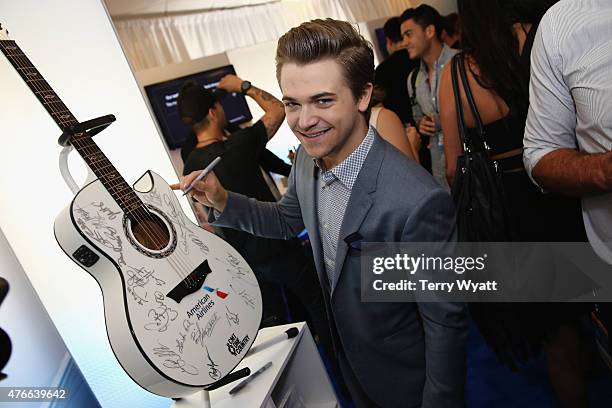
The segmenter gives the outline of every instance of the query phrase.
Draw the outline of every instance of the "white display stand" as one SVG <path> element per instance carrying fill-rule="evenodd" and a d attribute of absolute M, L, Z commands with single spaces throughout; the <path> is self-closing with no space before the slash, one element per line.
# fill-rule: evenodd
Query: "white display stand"
<path fill-rule="evenodd" d="M 254 343 L 255 346 L 291 327 L 299 328 L 299 334 L 294 338 L 281 341 L 246 357 L 235 370 L 248 366 L 253 373 L 271 360 L 272 366 L 255 378 L 245 387 L 236 394 L 230 396 L 228 392 L 243 380 L 239 380 L 210 392 L 210 404 L 212 408 L 264 408 L 273 407 L 277 408 L 300 407 L 334 408 L 339 406 L 337 398 L 307 325 L 303 322 L 261 329 Z M 202 406 L 202 395 L 196 394 L 175 402 L 174 408 L 198 408 Z M 303 401 L 303 405 L 297 402 Z"/>

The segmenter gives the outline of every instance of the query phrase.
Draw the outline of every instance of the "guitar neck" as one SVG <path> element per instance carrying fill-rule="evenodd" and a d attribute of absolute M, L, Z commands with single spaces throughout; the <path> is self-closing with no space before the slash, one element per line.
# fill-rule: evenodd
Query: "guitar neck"
<path fill-rule="evenodd" d="M 119 173 L 89 135 L 85 131 L 74 135 L 71 139 L 71 143 L 117 203 L 128 215 L 146 211 L 144 204 Z M 15 42 L 11 40 L 0 40 L 0 49 L 47 111 L 62 131 L 79 123 L 74 116 L 29 59 Z"/>
<path fill-rule="evenodd" d="M 58 126 L 62 129 L 78 124 L 77 120 L 39 72 L 29 59 L 21 50 L 14 41 L 6 40 L 0 41 L 0 48 L 6 57 L 42 104 Z"/>

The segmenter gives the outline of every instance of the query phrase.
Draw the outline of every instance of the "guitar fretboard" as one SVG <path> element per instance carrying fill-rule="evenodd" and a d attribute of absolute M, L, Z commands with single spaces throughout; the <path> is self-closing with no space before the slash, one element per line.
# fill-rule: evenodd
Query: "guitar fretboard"
<path fill-rule="evenodd" d="M 133 216 L 146 214 L 147 210 L 143 203 L 88 134 L 84 132 L 75 134 L 71 140 L 71 143 L 125 213 Z M 0 40 L 0 49 L 4 54 L 59 127 L 63 130 L 79 123 L 74 116 L 28 58 L 13 40 Z"/>

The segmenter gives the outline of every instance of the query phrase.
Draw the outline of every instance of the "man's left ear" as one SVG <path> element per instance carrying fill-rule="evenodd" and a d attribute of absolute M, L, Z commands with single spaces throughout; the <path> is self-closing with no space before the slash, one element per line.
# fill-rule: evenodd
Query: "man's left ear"
<path fill-rule="evenodd" d="M 425 30 L 426 36 L 427 38 L 431 39 L 435 37 L 436 37 L 436 29 L 434 25 L 432 24 L 431 24 L 427 26 Z"/>
<path fill-rule="evenodd" d="M 372 95 L 373 89 L 373 84 L 371 83 L 367 83 L 364 88 L 358 104 L 358 110 L 361 112 L 366 112 L 369 106 Z"/>

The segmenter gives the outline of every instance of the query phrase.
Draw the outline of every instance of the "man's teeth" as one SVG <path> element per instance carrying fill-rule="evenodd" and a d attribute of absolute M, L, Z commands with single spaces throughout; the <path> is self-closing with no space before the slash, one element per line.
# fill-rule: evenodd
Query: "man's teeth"
<path fill-rule="evenodd" d="M 307 134 L 307 137 L 317 137 L 321 135 L 327 131 L 328 130 L 324 130 L 316 133 Z"/>

